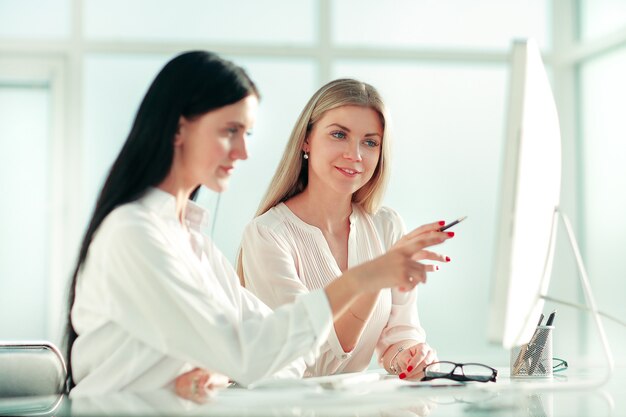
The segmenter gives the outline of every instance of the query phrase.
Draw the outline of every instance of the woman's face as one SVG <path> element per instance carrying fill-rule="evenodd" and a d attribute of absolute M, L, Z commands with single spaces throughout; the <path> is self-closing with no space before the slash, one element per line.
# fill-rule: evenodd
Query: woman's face
<path fill-rule="evenodd" d="M 351 195 L 365 185 L 371 179 L 379 161 L 383 134 L 383 126 L 378 112 L 372 108 L 352 105 L 348 105 L 329 110 L 314 125 L 303 148 L 304 151 L 309 153 L 309 184 L 313 185 L 317 183 L 340 194 Z"/>
<path fill-rule="evenodd" d="M 228 181 L 237 161 L 247 159 L 246 137 L 254 124 L 259 101 L 255 95 L 249 95 L 238 102 L 214 110 L 191 120 L 181 117 L 179 123 L 179 129 L 176 135 L 175 142 L 174 170 L 185 185 L 191 188 L 201 184 L 216 192 L 224 191 L 228 185 Z"/>

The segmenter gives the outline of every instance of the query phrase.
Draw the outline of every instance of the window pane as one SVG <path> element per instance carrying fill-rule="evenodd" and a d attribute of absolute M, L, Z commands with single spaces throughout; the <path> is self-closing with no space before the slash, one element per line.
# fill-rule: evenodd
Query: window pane
<path fill-rule="evenodd" d="M 49 161 L 49 90 L 41 87 L 23 88 L 4 85 L 0 85 L 0 148 L 0 189 L 6 198 L 0 208 L 0 290 L 2 301 L 0 305 L 0 334 L 4 340 L 31 339 L 46 339 L 52 336 L 46 333 L 46 315 L 48 303 L 49 264 L 48 233 L 50 207 L 47 182 L 50 178 Z"/>
<path fill-rule="evenodd" d="M 0 0 L 0 37 L 15 38 L 59 38 L 68 37 L 70 32 L 70 0 Z"/>
<path fill-rule="evenodd" d="M 430 278 L 427 285 L 420 288 L 419 314 L 429 334 L 429 343 L 438 349 L 440 357 L 493 354 L 488 363 L 504 363 L 507 359 L 494 359 L 501 351 L 486 345 L 486 335 L 482 332 L 465 332 L 463 351 L 457 350 L 458 334 L 454 331 L 440 331 L 435 329 L 459 329 L 458 315 L 437 315 L 442 309 L 441 300 L 463 312 L 463 323 L 484 323 L 488 313 L 489 279 L 491 271 L 496 197 L 498 193 L 507 79 L 507 67 L 503 65 L 461 65 L 360 62 L 343 62 L 336 66 L 334 75 L 355 77 L 372 84 L 380 90 L 393 116 L 393 154 L 391 178 L 385 202 L 401 214 L 409 230 L 426 223 L 441 220 L 450 221 L 467 214 L 468 219 L 454 229 L 458 237 L 435 249 L 451 257 L 452 262 Z"/>
<path fill-rule="evenodd" d="M 226 43 L 248 42 L 254 43 L 307 44 L 313 43 L 316 37 L 317 13 L 314 0 L 295 1 L 283 0 L 236 0 L 232 1 L 210 0 L 182 0 L 174 2 L 167 0 L 136 0 L 132 1 L 118 0 L 85 0 L 84 9 L 86 37 L 90 39 L 164 41 L 190 41 L 205 40 Z"/>
<path fill-rule="evenodd" d="M 220 248 L 230 260 L 234 261 L 244 227 L 251 219 L 270 181 L 297 116 L 316 87 L 317 66 L 313 60 L 257 59 L 228 57 L 246 69 L 259 88 L 262 96 L 260 109 L 253 135 L 248 140 L 249 160 L 239 162 L 231 180 L 230 188 L 221 198 L 214 238 Z M 125 140 L 140 102 L 153 78 L 170 57 L 157 55 L 110 55 L 92 54 L 87 57 L 85 68 L 85 115 L 84 196 L 84 225 L 93 207 L 98 192 L 109 168 Z M 199 201 L 213 210 L 216 198 L 212 193 L 204 190 Z"/>
<path fill-rule="evenodd" d="M 624 122 L 624 110 L 626 106 L 626 47 L 584 65 L 581 70 L 582 96 L 581 104 L 582 124 L 582 133 L 583 193 L 584 201 L 582 209 L 584 216 L 584 254 L 599 309 L 622 319 L 626 316 L 624 297 L 626 293 L 626 266 L 622 261 L 626 244 L 626 192 L 626 165 L 623 160 L 626 153 L 626 128 Z M 626 346 L 626 334 L 614 328 L 615 332 L 608 332 L 614 351 L 623 351 Z"/>
<path fill-rule="evenodd" d="M 170 57 L 162 55 L 117 55 L 91 54 L 86 56 L 84 66 L 84 133 L 82 185 L 84 224 L 92 210 L 98 193 L 103 184 L 106 174 L 125 141 L 141 100 L 157 73 Z"/>
<path fill-rule="evenodd" d="M 626 29 L 626 2 L 623 0 L 580 0 L 581 39 L 588 40 L 610 34 L 617 31 Z"/>
<path fill-rule="evenodd" d="M 550 2 L 543 0 L 518 1 L 514 0 L 482 0 L 478 1 L 398 0 L 383 1 L 373 0 L 337 0 L 332 3 L 332 22 L 333 40 L 340 45 L 389 47 L 452 48 L 508 49 L 512 39 L 518 37 L 535 37 L 542 48 L 549 48 L 550 42 L 548 31 Z"/>

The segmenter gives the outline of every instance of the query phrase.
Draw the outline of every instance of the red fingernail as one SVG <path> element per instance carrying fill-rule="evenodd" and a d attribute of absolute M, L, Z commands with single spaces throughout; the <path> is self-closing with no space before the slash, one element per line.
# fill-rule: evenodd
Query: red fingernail
<path fill-rule="evenodd" d="M 451 261 L 450 257 L 446 256 L 446 262 L 450 262 Z"/>
<path fill-rule="evenodd" d="M 454 237 L 455 233 L 453 232 L 447 232 L 448 236 L 450 237 Z"/>
<path fill-rule="evenodd" d="M 406 378 L 406 374 L 404 372 L 400 374 L 399 377 L 400 379 L 404 379 Z"/>
<path fill-rule="evenodd" d="M 440 269 L 439 266 L 435 266 L 435 270 L 439 270 Z"/>
<path fill-rule="evenodd" d="M 407 369 L 408 372 L 411 372 L 413 370 L 413 366 L 409 366 Z"/>
<path fill-rule="evenodd" d="M 445 221 L 440 221 L 437 223 L 441 226 L 445 225 Z"/>

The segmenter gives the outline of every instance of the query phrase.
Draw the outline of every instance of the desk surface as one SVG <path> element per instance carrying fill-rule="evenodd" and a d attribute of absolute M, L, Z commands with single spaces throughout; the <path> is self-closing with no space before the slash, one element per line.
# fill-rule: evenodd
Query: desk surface
<path fill-rule="evenodd" d="M 329 389 L 318 386 L 275 387 L 251 390 L 232 388 L 219 391 L 206 404 L 199 404 L 176 397 L 171 391 L 160 391 L 144 394 L 118 394 L 85 399 L 51 398 L 23 399 L 18 400 L 0 399 L 0 415 L 17 415 L 20 409 L 24 415 L 45 415 L 44 409 L 55 410 L 47 414 L 58 416 L 142 415 L 187 416 L 241 415 L 252 416 L 437 416 L 614 416 L 626 415 L 626 369 L 619 368 L 608 383 L 598 388 L 585 388 L 580 385 L 596 381 L 601 373 L 569 369 L 566 374 L 551 381 L 515 381 L 502 374 L 497 383 L 483 384 L 476 383 L 464 386 L 409 386 L 398 380 L 368 381 L 338 389 Z"/>

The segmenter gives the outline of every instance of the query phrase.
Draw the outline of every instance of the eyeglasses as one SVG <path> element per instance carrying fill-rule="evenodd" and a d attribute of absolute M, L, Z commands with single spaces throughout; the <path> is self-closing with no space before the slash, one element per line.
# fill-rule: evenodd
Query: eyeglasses
<path fill-rule="evenodd" d="M 553 372 L 559 372 L 564 371 L 568 369 L 568 364 L 566 360 L 555 357 L 553 357 Z"/>
<path fill-rule="evenodd" d="M 420 381 L 429 381 L 434 379 L 443 378 L 463 382 L 469 381 L 484 382 L 495 382 L 497 377 L 497 370 L 486 365 L 475 363 L 468 363 L 464 364 L 445 361 L 431 363 L 424 368 L 424 376 Z"/>

